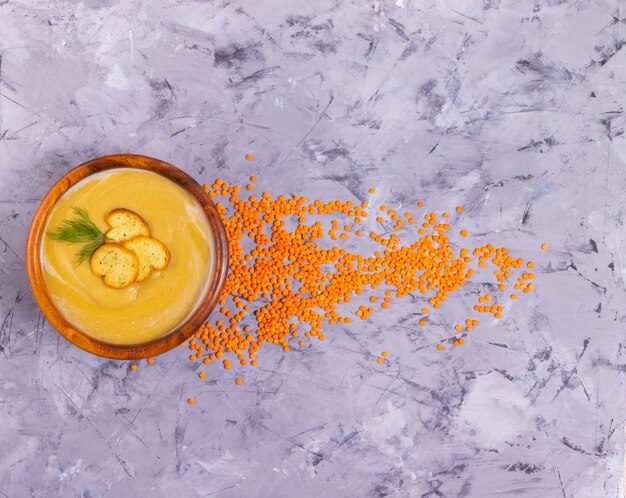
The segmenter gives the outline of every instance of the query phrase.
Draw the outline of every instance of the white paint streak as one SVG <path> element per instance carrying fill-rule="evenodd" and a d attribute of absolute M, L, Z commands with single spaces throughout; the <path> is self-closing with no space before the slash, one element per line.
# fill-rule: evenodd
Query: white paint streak
<path fill-rule="evenodd" d="M 113 88 L 121 90 L 128 90 L 130 87 L 129 81 L 118 64 L 115 64 L 110 71 L 106 81 L 106 84 Z"/>

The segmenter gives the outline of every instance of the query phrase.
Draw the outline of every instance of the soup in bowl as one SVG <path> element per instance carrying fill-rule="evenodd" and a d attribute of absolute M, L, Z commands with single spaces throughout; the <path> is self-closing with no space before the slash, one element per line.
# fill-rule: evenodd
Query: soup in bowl
<path fill-rule="evenodd" d="M 156 159 L 135 155 L 114 155 L 96 159 L 71 170 L 53 186 L 41 203 L 33 219 L 27 242 L 27 272 L 34 296 L 46 318 L 70 342 L 96 355 L 121 359 L 145 358 L 165 352 L 186 340 L 204 323 L 217 303 L 226 278 L 228 257 L 226 235 L 217 210 L 210 197 L 198 183 L 178 168 Z"/>

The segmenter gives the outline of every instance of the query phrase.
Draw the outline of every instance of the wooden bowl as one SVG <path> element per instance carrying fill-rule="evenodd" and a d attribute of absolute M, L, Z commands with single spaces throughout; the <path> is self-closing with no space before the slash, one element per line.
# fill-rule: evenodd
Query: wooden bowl
<path fill-rule="evenodd" d="M 163 353 L 179 345 L 195 333 L 206 321 L 217 303 L 225 282 L 228 269 L 228 244 L 225 230 L 215 205 L 205 190 L 191 177 L 181 170 L 172 165 L 154 158 L 138 155 L 122 154 L 101 157 L 87 162 L 66 173 L 48 192 L 38 207 L 30 227 L 26 244 L 26 266 L 29 282 L 34 296 L 43 314 L 56 330 L 70 342 L 84 350 L 99 356 L 126 360 L 152 357 Z M 70 188 L 88 176 L 101 171 L 117 168 L 131 168 L 151 171 L 165 177 L 179 185 L 196 198 L 205 212 L 208 223 L 213 233 L 215 270 L 211 281 L 192 314 L 174 329 L 159 338 L 143 343 L 131 345 L 120 345 L 108 343 L 95 339 L 71 324 L 55 306 L 50 297 L 45 283 L 41 258 L 41 249 L 49 216 L 58 199 Z"/>

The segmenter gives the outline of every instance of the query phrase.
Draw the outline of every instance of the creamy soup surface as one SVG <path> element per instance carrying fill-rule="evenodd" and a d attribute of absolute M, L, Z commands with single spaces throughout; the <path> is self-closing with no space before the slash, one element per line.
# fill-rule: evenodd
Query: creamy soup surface
<path fill-rule="evenodd" d="M 92 272 L 87 261 L 76 267 L 76 254 L 81 248 L 82 244 L 68 244 L 54 240 L 47 234 L 42 247 L 44 276 L 49 295 L 58 309 L 73 325 L 94 338 L 115 344 L 137 344 L 157 338 L 172 330 L 194 310 L 212 277 L 214 269 L 212 233 L 202 208 L 193 196 L 176 184 L 163 176 L 147 171 L 123 168 L 96 173 L 79 182 L 60 198 L 49 217 L 46 233 L 55 231 L 64 220 L 74 218 L 72 207 L 84 208 L 94 223 L 105 233 L 109 228 L 104 219 L 106 214 L 116 208 L 126 208 L 142 216 L 149 225 L 151 236 L 163 242 L 172 254 L 168 267 L 159 272 L 154 271 L 145 281 L 135 283 L 124 289 L 107 288 L 102 278 Z"/>

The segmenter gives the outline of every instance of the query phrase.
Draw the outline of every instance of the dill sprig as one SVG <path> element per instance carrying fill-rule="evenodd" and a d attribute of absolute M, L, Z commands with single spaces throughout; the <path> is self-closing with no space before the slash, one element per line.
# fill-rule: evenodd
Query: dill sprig
<path fill-rule="evenodd" d="M 105 235 L 95 224 L 90 218 L 86 210 L 79 207 L 73 207 L 72 209 L 77 218 L 69 220 L 64 220 L 55 232 L 48 233 L 55 240 L 69 244 L 80 243 L 87 243 L 76 255 L 76 264 L 79 265 L 90 258 L 91 256 L 107 239 Z"/>

